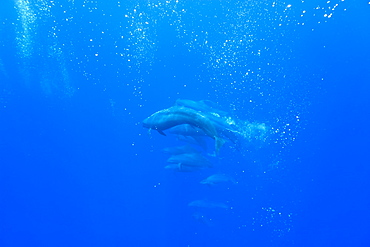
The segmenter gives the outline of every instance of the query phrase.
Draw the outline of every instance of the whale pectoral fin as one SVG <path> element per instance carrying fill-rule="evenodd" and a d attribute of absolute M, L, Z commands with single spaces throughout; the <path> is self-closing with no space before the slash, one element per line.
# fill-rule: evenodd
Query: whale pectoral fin
<path fill-rule="evenodd" d="M 225 140 L 221 138 L 216 136 L 215 139 L 215 150 L 216 154 L 218 154 L 221 147 L 226 141 Z"/>
<path fill-rule="evenodd" d="M 162 135 L 166 136 L 166 135 L 163 131 L 159 130 L 157 130 L 159 134 L 160 133 Z"/>

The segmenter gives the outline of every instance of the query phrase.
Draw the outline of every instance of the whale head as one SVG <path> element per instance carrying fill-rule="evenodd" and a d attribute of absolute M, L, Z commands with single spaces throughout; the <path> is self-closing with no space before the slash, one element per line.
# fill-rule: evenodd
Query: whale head
<path fill-rule="evenodd" d="M 142 126 L 145 128 L 151 128 L 149 129 L 153 128 L 154 124 L 153 126 L 153 120 L 152 122 L 151 116 L 147 118 L 142 121 Z"/>

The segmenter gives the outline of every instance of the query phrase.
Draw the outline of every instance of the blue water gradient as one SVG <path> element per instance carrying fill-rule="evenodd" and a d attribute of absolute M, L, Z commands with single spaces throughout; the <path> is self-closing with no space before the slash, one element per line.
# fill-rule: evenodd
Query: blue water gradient
<path fill-rule="evenodd" d="M 367 1 L 327 0 L 281 2 L 273 1 L 190 1 L 174 0 L 162 1 L 14 0 L 1 3 L 0 16 L 0 246 L 370 246 L 370 193 L 370 131 L 368 125 L 370 113 L 370 5 Z M 245 138 L 242 146 L 227 140 L 215 156 L 214 140 L 205 137 L 206 148 L 195 146 L 213 165 L 193 172 L 176 172 L 164 168 L 170 155 L 163 152 L 164 148 L 186 145 L 168 131 L 166 137 L 142 127 L 142 121 L 155 112 L 173 106 L 177 99 L 210 100 L 237 123 L 264 124 L 266 132 L 257 143 Z M 214 174 L 223 174 L 228 179 L 215 184 L 201 184 L 203 180 Z"/>

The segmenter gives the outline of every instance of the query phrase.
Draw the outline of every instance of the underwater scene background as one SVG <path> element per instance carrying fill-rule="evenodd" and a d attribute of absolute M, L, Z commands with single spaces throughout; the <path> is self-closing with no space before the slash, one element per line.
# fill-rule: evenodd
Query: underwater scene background
<path fill-rule="evenodd" d="M 0 246 L 370 246 L 370 143 L 369 117 L 370 111 L 370 2 L 341 0 L 286 1 L 222 0 L 189 1 L 175 0 L 104 1 L 100 0 L 4 0 L 0 12 Z M 176 125 L 166 128 L 150 121 L 153 113 L 161 123 Z"/>

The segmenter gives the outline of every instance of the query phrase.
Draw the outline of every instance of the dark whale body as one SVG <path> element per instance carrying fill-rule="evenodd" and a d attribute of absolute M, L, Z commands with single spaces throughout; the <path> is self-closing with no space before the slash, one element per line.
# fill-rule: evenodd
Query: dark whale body
<path fill-rule="evenodd" d="M 208 136 L 215 140 L 215 148 L 217 153 L 224 142 L 224 141 L 219 135 L 215 126 L 205 115 L 200 112 L 190 108 L 182 106 L 174 106 L 167 109 L 162 110 L 155 113 L 150 116 L 143 121 L 143 127 L 157 130 L 159 133 L 164 134 L 163 131 L 178 125 L 187 124 L 191 125 L 200 129 Z"/>

